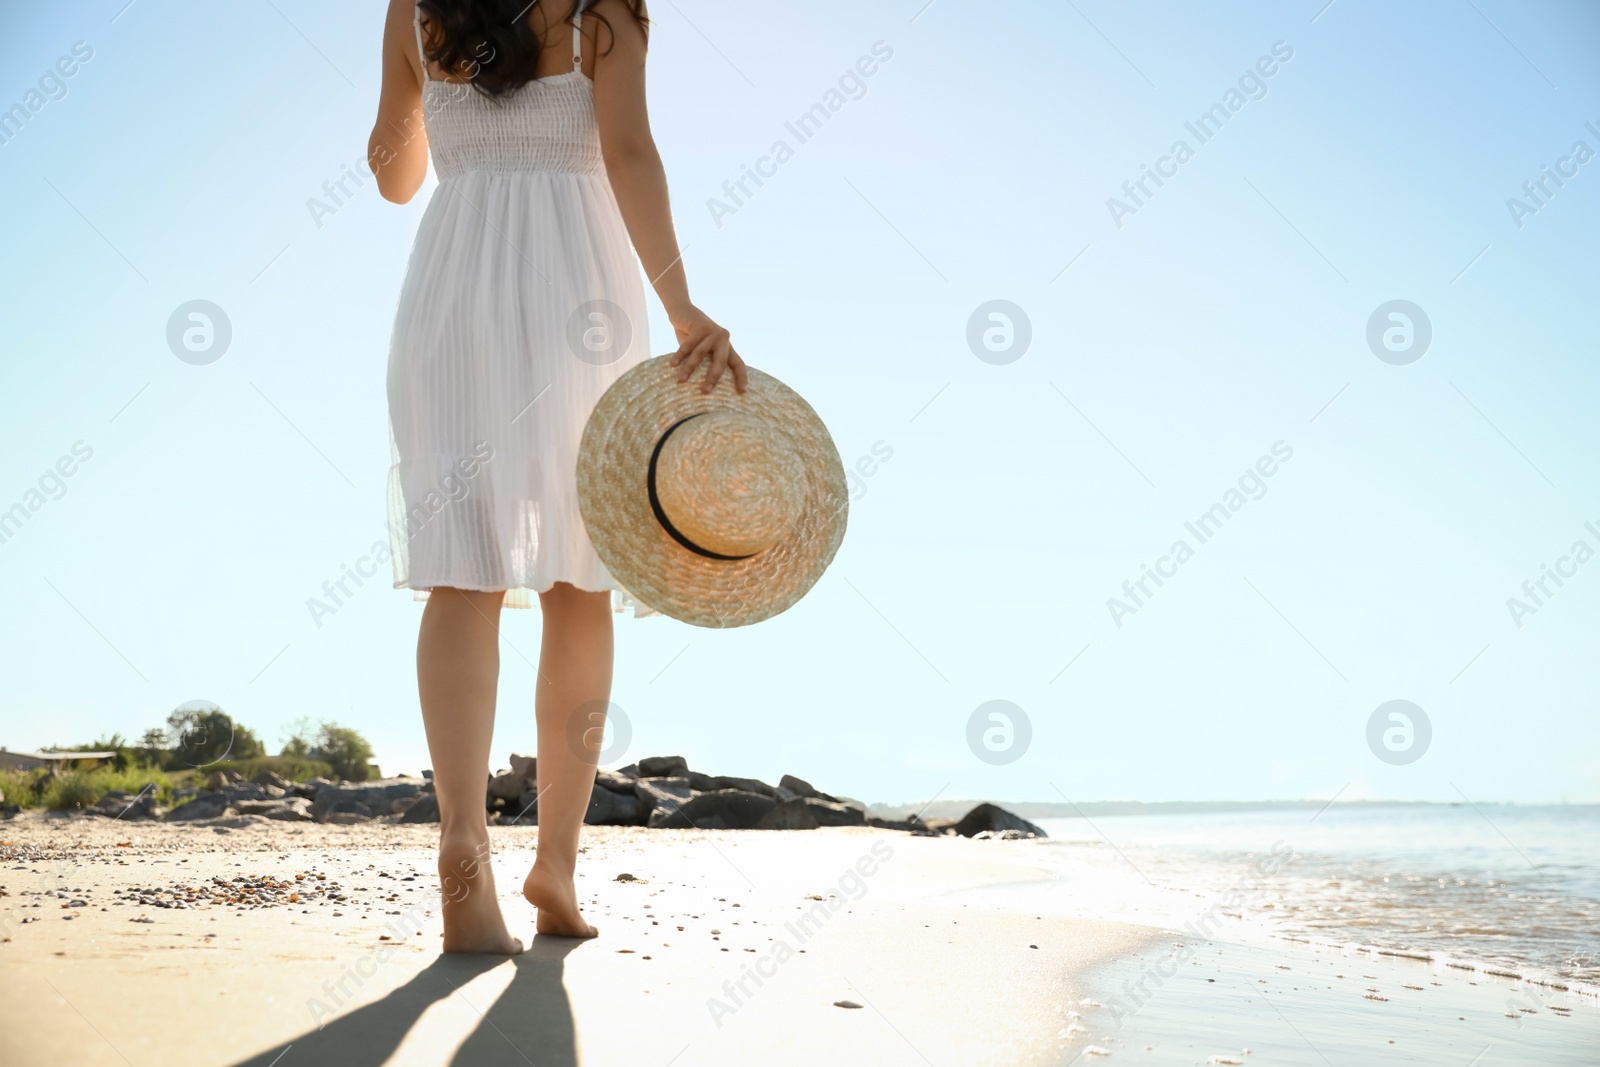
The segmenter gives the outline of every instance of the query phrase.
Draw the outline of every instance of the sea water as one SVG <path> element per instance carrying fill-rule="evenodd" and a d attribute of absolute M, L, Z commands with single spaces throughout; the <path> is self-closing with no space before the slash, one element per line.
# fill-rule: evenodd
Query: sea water
<path fill-rule="evenodd" d="M 1591 990 L 1600 985 L 1600 805 L 1544 806 L 1464 805 L 1370 806 L 1212 814 L 1099 816 L 1037 819 L 1050 838 L 1022 843 L 1030 861 L 1052 872 L 1049 882 L 1012 888 L 1040 910 L 1138 922 L 1220 939 L 1283 936 L 1328 944 L 1357 944 L 1394 952 L 1458 961 L 1539 981 L 1553 981 Z"/>

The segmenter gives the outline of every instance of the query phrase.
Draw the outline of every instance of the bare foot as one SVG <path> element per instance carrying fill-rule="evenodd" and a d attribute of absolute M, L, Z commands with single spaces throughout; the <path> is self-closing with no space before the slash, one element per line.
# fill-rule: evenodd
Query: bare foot
<path fill-rule="evenodd" d="M 570 874 L 564 876 L 553 874 L 536 863 L 525 880 L 522 894 L 537 910 L 536 929 L 539 934 L 581 938 L 597 937 L 598 930 L 584 920 L 578 906 L 574 884 Z"/>
<path fill-rule="evenodd" d="M 513 955 L 523 952 L 522 942 L 509 934 L 497 901 L 490 861 L 490 846 L 486 839 L 441 840 L 438 866 L 443 900 L 443 951 L 447 953 L 471 953 Z"/>

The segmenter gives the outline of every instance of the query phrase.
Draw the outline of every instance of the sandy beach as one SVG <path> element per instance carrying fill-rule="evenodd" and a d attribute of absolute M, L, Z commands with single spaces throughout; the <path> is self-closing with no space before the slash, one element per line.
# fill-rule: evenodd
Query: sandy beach
<path fill-rule="evenodd" d="M 179 826 L 25 814 L 2 827 L 0 1060 L 86 1064 L 646 1064 L 1058 1065 L 1077 1062 L 1308 1064 L 1339 1063 L 1586 1064 L 1600 1045 L 1600 1015 L 1591 999 L 1423 962 L 1281 941 L 1267 946 L 1205 940 L 1150 926 L 1030 911 L 1052 876 L 1029 860 L 1032 843 L 916 836 L 859 827 L 776 833 L 590 827 L 578 885 L 601 937 L 583 944 L 539 938 L 516 960 L 440 956 L 432 826 L 290 824 L 243 816 Z M 515 891 L 532 858 L 533 830 L 493 827 L 496 878 L 512 930 L 531 938 L 533 911 Z"/>
<path fill-rule="evenodd" d="M 23 816 L 2 829 L 7 938 L 0 955 L 8 995 L 0 1008 L 0 1060 L 86 1064 L 621 1064 L 1053 1064 L 1059 1062 L 1063 1006 L 1086 970 L 1152 944 L 1153 931 L 1137 926 L 1025 915 L 961 904 L 950 894 L 1040 877 L 993 841 L 928 838 L 847 827 L 790 834 L 590 828 L 578 885 L 601 936 L 585 944 L 536 938 L 517 961 L 441 957 L 432 856 L 436 827 L 277 825 L 247 817 L 183 826 Z M 494 827 L 496 880 L 513 930 L 531 938 L 534 913 L 516 891 L 532 857 L 532 830 Z M 180 893 L 185 908 L 151 906 L 126 894 L 153 890 Z M 245 894 L 217 886 L 240 877 L 272 880 Z"/>

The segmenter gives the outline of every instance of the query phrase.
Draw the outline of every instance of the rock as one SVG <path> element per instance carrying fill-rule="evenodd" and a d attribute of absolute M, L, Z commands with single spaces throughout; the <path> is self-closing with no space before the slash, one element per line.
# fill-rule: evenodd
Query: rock
<path fill-rule="evenodd" d="M 275 771 L 269 770 L 263 770 L 254 777 L 251 782 L 264 788 L 273 787 L 283 790 L 289 789 L 293 783 Z"/>
<path fill-rule="evenodd" d="M 312 798 L 312 814 L 317 822 L 332 821 L 325 817 L 343 803 L 353 803 L 360 807 L 342 809 L 347 813 L 364 811 L 369 818 L 375 813 L 390 813 L 393 799 L 415 796 L 423 791 L 420 783 L 415 780 L 378 780 L 373 782 L 336 784 L 324 782 L 320 784 Z"/>
<path fill-rule="evenodd" d="M 755 829 L 812 829 L 822 826 L 836 826 L 865 825 L 865 817 L 860 810 L 833 802 L 812 797 L 798 797 L 779 802 L 757 822 Z"/>
<path fill-rule="evenodd" d="M 242 775 L 235 771 L 229 770 L 212 771 L 206 778 L 206 788 L 211 791 L 223 791 L 231 787 L 244 784 L 245 780 Z"/>
<path fill-rule="evenodd" d="M 689 770 L 686 774 L 692 788 L 698 792 L 707 792 L 732 789 L 755 793 L 774 799 L 779 799 L 777 787 L 755 779 L 734 776 L 708 775 Z"/>
<path fill-rule="evenodd" d="M 926 832 L 927 826 L 914 814 L 903 820 L 896 820 L 886 819 L 874 816 L 867 816 L 865 820 L 866 825 L 879 828 L 915 833 Z"/>
<path fill-rule="evenodd" d="M 487 791 L 488 799 L 508 801 L 517 799 L 528 787 L 528 783 L 524 781 L 522 777 L 510 771 L 505 771 L 491 778 L 488 784 Z"/>
<path fill-rule="evenodd" d="M 815 798 L 832 803 L 838 803 L 837 798 L 816 789 L 808 782 L 791 775 L 784 774 L 780 780 L 779 788 L 788 790 L 797 797 L 804 798 Z"/>
<path fill-rule="evenodd" d="M 239 801 L 234 805 L 241 816 L 261 816 L 271 819 L 283 821 L 311 821 L 311 801 L 298 797 Z"/>
<path fill-rule="evenodd" d="M 209 791 L 199 793 L 191 800 L 167 813 L 164 821 L 191 821 L 222 817 L 228 810 L 228 801 L 226 795 L 220 792 Z"/>
<path fill-rule="evenodd" d="M 19 805 L 11 804 L 0 807 L 0 818 L 9 820 L 19 815 L 22 809 Z"/>
<path fill-rule="evenodd" d="M 280 821 L 312 821 L 311 802 L 305 798 L 295 797 L 286 797 L 278 801 L 278 806 L 263 813 L 267 818 Z"/>
<path fill-rule="evenodd" d="M 153 791 L 142 791 L 137 794 L 114 790 L 107 793 L 94 805 L 85 810 L 85 814 L 107 817 L 124 821 L 146 821 L 160 817 L 161 810 L 157 807 Z"/>
<path fill-rule="evenodd" d="M 592 788 L 591 799 L 583 821 L 590 825 L 644 825 L 650 811 L 636 794 L 616 792 L 597 781 Z"/>
<path fill-rule="evenodd" d="M 638 798 L 645 807 L 650 826 L 658 825 L 657 815 L 663 819 L 692 797 L 692 790 L 686 777 L 665 777 L 647 778 L 641 777 L 635 781 L 635 789 Z"/>
<path fill-rule="evenodd" d="M 374 816 L 372 809 L 365 803 L 352 799 L 339 799 L 317 816 L 316 821 L 336 825 L 347 825 L 370 821 Z"/>
<path fill-rule="evenodd" d="M 399 821 L 403 824 L 439 823 L 439 812 L 437 794 L 430 792 L 426 792 L 418 795 L 413 803 L 406 810 Z"/>
<path fill-rule="evenodd" d="M 336 784 L 325 778 L 317 777 L 300 783 L 296 783 L 292 788 L 297 795 L 308 798 L 314 798 L 317 791 L 322 787 Z"/>
<path fill-rule="evenodd" d="M 628 778 L 635 778 L 639 777 L 638 764 L 634 763 L 618 769 L 615 773 Z"/>
<path fill-rule="evenodd" d="M 954 824 L 955 832 L 965 837 L 973 837 L 983 831 L 993 831 L 997 833 L 1008 830 L 1018 831 L 1025 835 L 1042 838 L 1048 835 L 1036 825 L 994 804 L 984 803 L 975 807 Z"/>
<path fill-rule="evenodd" d="M 239 815 L 263 815 L 284 805 L 281 800 L 267 799 L 260 799 L 256 800 L 240 800 L 233 804 Z"/>
<path fill-rule="evenodd" d="M 636 777 L 629 777 L 616 772 L 597 770 L 596 775 L 596 782 L 615 792 L 632 795 L 636 795 Z"/>
<path fill-rule="evenodd" d="M 512 754 L 510 757 L 511 769 L 500 773 L 492 778 L 488 787 L 488 796 L 490 800 L 515 801 L 526 791 L 537 790 L 536 771 L 536 758 Z"/>
<path fill-rule="evenodd" d="M 689 772 L 685 757 L 678 756 L 665 756 L 663 757 L 648 757 L 640 760 L 638 764 L 638 777 L 643 778 L 669 777 L 684 776 Z"/>
<path fill-rule="evenodd" d="M 659 823 L 652 818 L 651 825 L 673 828 L 732 829 L 753 829 L 775 808 L 777 800 L 759 793 L 736 789 L 724 789 L 696 794 L 673 811 L 665 812 Z"/>
<path fill-rule="evenodd" d="M 267 794 L 263 786 L 250 782 L 246 782 L 227 786 L 223 790 L 232 802 L 258 800 L 267 799 Z"/>
<path fill-rule="evenodd" d="M 502 824 L 519 825 L 537 825 L 537 809 L 538 793 L 530 789 L 516 799 L 505 803 L 504 808 L 499 820 Z"/>

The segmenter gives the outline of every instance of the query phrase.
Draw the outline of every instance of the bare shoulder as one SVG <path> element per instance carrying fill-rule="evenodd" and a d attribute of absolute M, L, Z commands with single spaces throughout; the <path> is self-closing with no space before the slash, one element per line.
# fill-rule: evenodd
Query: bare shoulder
<path fill-rule="evenodd" d="M 647 37 L 648 13 L 644 0 L 593 0 L 584 7 L 584 14 L 594 16 L 596 43 L 603 53 L 618 47 L 631 51 L 643 52 Z"/>
<path fill-rule="evenodd" d="M 391 26 L 397 23 L 408 25 L 415 19 L 418 6 L 416 0 L 389 0 L 386 18 L 386 23 Z"/>

